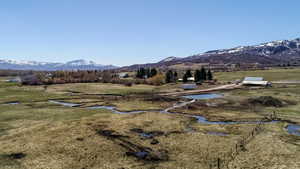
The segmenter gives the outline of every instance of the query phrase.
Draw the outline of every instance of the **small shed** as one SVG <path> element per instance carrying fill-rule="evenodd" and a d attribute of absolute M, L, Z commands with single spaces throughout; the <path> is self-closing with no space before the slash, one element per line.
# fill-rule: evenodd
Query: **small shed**
<path fill-rule="evenodd" d="M 245 77 L 243 81 L 242 82 L 243 85 L 249 85 L 264 86 L 268 86 L 270 84 L 267 80 L 266 82 L 263 77 Z"/>
<path fill-rule="evenodd" d="M 6 81 L 9 82 L 16 83 L 20 83 L 21 82 L 21 78 L 19 77 L 16 77 L 12 78 Z"/>
<path fill-rule="evenodd" d="M 190 77 L 186 79 L 189 81 L 195 81 L 195 78 L 194 77 Z"/>
<path fill-rule="evenodd" d="M 125 78 L 129 76 L 128 73 L 122 72 L 118 74 L 119 78 Z"/>
<path fill-rule="evenodd" d="M 184 90 L 192 90 L 197 88 L 197 85 L 193 83 L 194 84 L 183 84 L 182 87 Z"/>

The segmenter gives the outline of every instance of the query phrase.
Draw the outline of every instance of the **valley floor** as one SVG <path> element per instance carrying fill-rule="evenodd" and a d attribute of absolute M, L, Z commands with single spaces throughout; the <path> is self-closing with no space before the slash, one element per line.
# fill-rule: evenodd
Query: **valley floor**
<path fill-rule="evenodd" d="M 287 129 L 289 125 L 300 125 L 300 84 L 276 84 L 271 88 L 243 88 L 226 91 L 218 91 L 225 97 L 207 100 L 200 100 L 179 106 L 168 112 L 164 110 L 180 103 L 190 101 L 181 97 L 169 96 L 161 96 L 161 94 L 176 92 L 180 91 L 180 84 L 173 84 L 161 86 L 135 85 L 131 87 L 111 84 L 92 83 L 51 85 L 46 89 L 41 86 L 21 86 L 11 83 L 0 81 L 0 169 L 46 169 L 139 169 L 143 168 L 148 169 L 156 168 L 161 169 L 208 169 L 212 168 L 267 169 L 300 169 L 300 142 L 299 129 L 295 129 L 295 133 L 289 133 Z M 229 72 L 218 74 L 217 78 L 227 81 L 245 76 L 258 75 L 268 77 L 269 81 L 288 80 L 300 80 L 300 69 L 294 70 L 275 70 L 256 72 L 240 72 L 236 74 Z M 76 104 L 67 106 L 54 103 L 48 100 L 61 101 Z M 115 109 L 91 109 L 96 106 L 109 106 Z M 266 98 L 271 100 L 261 102 L 256 98 Z M 206 119 L 197 121 L 195 116 Z M 292 71 L 290 75 L 284 76 L 288 71 Z M 199 89 L 209 88 L 211 86 L 204 86 Z M 144 112 L 127 113 L 140 110 Z M 269 117 L 275 113 L 275 117 Z M 271 98 L 262 96 L 272 96 Z"/>

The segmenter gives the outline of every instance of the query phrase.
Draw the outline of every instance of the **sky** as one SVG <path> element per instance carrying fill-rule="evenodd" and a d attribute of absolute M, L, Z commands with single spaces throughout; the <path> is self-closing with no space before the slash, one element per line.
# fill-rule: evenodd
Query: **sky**
<path fill-rule="evenodd" d="M 101 64 L 112 64 L 120 66 L 142 63 L 156 62 L 170 56 L 183 57 L 211 50 L 229 48 L 244 45 L 253 45 L 274 40 L 294 39 L 300 37 L 300 0 L 172 0 L 1 0 L 0 5 L 0 59 L 30 60 L 52 62 L 64 62 L 79 59 L 91 60 Z"/>

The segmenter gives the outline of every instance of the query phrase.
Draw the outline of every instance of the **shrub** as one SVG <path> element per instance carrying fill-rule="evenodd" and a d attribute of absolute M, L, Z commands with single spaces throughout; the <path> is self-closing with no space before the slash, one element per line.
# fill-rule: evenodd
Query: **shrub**
<path fill-rule="evenodd" d="M 147 80 L 148 84 L 155 85 L 160 85 L 164 84 L 165 76 L 162 74 L 160 73 L 154 76 L 155 77 L 150 78 Z"/>
<path fill-rule="evenodd" d="M 251 104 L 257 105 L 257 104 L 265 106 L 281 107 L 283 106 L 283 105 L 282 101 L 278 99 L 271 96 L 261 96 L 257 98 L 252 98 L 248 99 L 248 102 Z"/>

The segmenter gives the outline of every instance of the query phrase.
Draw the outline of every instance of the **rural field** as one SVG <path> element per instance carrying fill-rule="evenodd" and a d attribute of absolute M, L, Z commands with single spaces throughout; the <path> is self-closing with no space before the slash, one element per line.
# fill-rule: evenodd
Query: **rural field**
<path fill-rule="evenodd" d="M 284 81 L 280 83 L 275 83 L 270 87 L 263 88 L 242 86 L 229 90 L 218 90 L 211 92 L 221 97 L 194 100 L 178 95 L 174 96 L 165 94 L 176 92 L 184 92 L 180 83 L 157 86 L 145 85 L 135 85 L 129 86 L 106 83 L 81 83 L 59 84 L 46 86 L 29 86 L 6 82 L 7 77 L 0 77 L 0 169 L 155 169 L 221 169 L 225 168 L 248 169 L 300 169 L 300 84 L 283 82 L 300 81 L 300 69 L 273 69 L 264 70 L 216 73 L 215 77 L 219 83 L 214 85 L 204 84 L 197 88 L 202 89 L 207 89 L 249 76 L 260 76 L 271 82 Z M 212 93 L 197 93 L 208 95 Z"/>

